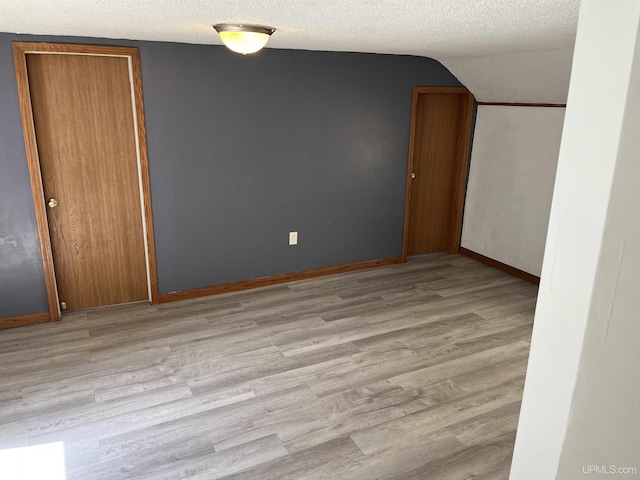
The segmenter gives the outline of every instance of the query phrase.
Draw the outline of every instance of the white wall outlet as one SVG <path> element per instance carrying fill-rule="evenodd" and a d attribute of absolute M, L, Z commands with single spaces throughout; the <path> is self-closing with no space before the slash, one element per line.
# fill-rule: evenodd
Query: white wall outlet
<path fill-rule="evenodd" d="M 298 241 L 298 232 L 296 231 L 291 231 L 293 232 L 289 232 L 289 245 L 297 245 Z"/>

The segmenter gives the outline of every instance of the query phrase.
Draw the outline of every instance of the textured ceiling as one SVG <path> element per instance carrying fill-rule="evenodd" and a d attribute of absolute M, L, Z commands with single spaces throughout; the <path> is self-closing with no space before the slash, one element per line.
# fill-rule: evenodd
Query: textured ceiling
<path fill-rule="evenodd" d="M 432 57 L 442 62 L 482 101 L 556 101 L 565 99 L 571 63 L 571 51 L 575 38 L 579 0 L 251 0 L 0 0 L 0 32 L 67 35 L 209 44 L 220 44 L 220 39 L 210 25 L 225 22 L 265 24 L 277 29 L 268 46 L 274 48 L 402 54 Z M 510 73 L 510 66 L 527 71 Z M 542 74 L 542 86 L 537 75 Z"/>

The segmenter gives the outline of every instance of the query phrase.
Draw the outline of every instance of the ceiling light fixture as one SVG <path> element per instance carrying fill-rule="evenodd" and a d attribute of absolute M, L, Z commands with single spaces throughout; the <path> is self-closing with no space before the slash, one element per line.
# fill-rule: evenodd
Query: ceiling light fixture
<path fill-rule="evenodd" d="M 218 24 L 213 27 L 220 35 L 223 42 L 230 50 L 245 55 L 259 51 L 265 46 L 275 29 L 270 27 L 255 25 L 233 24 Z"/>

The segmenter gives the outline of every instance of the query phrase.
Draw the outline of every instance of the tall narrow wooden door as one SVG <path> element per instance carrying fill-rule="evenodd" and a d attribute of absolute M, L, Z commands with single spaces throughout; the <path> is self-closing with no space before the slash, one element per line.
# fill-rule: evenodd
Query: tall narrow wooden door
<path fill-rule="evenodd" d="M 462 114 L 465 110 L 466 95 L 447 93 L 419 93 L 414 101 L 413 124 L 413 137 L 410 167 L 410 194 L 408 202 L 408 231 L 406 253 L 412 255 L 445 250 L 449 249 L 453 230 L 452 223 L 456 220 L 452 207 L 457 189 L 456 185 L 460 171 L 459 162 L 460 134 L 463 123 Z"/>
<path fill-rule="evenodd" d="M 148 299 L 148 291 L 139 177 L 128 59 L 121 57 L 63 54 L 26 54 L 26 61 L 33 116 L 44 194 L 47 204 L 47 215 L 59 300 L 72 310 L 139 301 Z"/>

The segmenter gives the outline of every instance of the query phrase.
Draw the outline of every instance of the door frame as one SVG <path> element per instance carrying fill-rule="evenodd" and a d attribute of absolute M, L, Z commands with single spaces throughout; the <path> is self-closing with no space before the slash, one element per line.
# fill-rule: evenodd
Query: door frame
<path fill-rule="evenodd" d="M 468 178 L 470 146 L 475 98 L 471 92 L 465 87 L 439 87 L 415 86 L 413 88 L 408 160 L 407 166 L 405 208 L 402 255 L 402 261 L 406 263 L 408 246 L 410 209 L 411 205 L 412 183 L 411 175 L 414 165 L 415 134 L 417 115 L 418 96 L 422 94 L 456 94 L 462 96 L 460 110 L 459 125 L 456 141 L 456 147 L 451 206 L 451 219 L 448 252 L 454 254 L 459 253 L 462 228 L 462 220 L 467 178 Z"/>
<path fill-rule="evenodd" d="M 152 211 L 146 133 L 139 52 L 138 48 L 107 46 L 26 42 L 13 42 L 13 52 L 18 93 L 30 180 L 43 264 L 48 303 L 50 321 L 57 321 L 61 319 L 61 314 L 50 239 L 40 165 L 29 89 L 26 59 L 26 54 L 60 54 L 123 57 L 128 60 L 136 149 L 143 229 L 149 300 L 152 305 L 158 303 L 158 287 L 155 244 Z"/>

